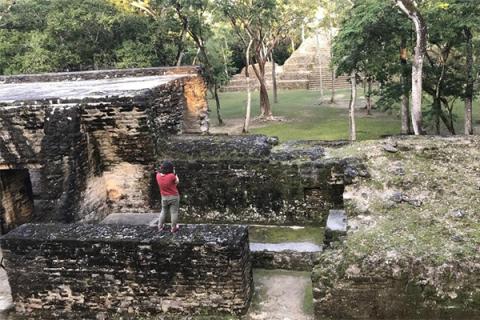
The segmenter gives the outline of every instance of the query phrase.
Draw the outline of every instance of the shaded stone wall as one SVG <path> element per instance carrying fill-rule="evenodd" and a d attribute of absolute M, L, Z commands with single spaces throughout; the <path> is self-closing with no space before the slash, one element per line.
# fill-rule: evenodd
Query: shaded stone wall
<path fill-rule="evenodd" d="M 252 277 L 247 228 L 238 226 L 185 226 L 176 234 L 160 233 L 155 229 L 144 226 L 75 225 L 36 225 L 26 224 L 2 237 L 1 243 L 17 312 L 41 319 L 46 317 L 65 318 L 94 318 L 101 315 L 108 318 L 114 314 L 126 314 L 137 317 L 146 317 L 164 313 L 198 314 L 206 312 L 216 314 L 220 313 L 239 314 L 246 311 L 252 294 Z"/>
<path fill-rule="evenodd" d="M 33 198 L 32 189 L 28 172 L 27 170 L 0 170 L 0 222 L 1 234 L 4 234 L 18 226 L 31 220 L 33 213 Z"/>
<path fill-rule="evenodd" d="M 90 169 L 86 145 L 87 141 L 85 134 L 80 129 L 79 107 L 75 106 L 70 107 L 51 105 L 47 105 L 28 107 L 10 107 L 0 108 L 1 137 L 0 142 L 0 168 L 31 169 L 35 176 L 32 181 L 35 199 L 35 215 L 37 219 L 72 221 L 74 218 L 73 214 L 79 200 L 79 193 L 82 189 L 85 182 L 85 178 Z"/>
<path fill-rule="evenodd" d="M 343 203 L 342 197 L 344 184 L 350 174 L 359 174 L 353 169 L 360 165 L 353 160 L 325 159 L 323 144 L 310 142 L 274 146 L 277 141 L 263 136 L 216 136 L 212 137 L 194 136 L 175 136 L 161 144 L 157 153 L 166 158 L 173 160 L 180 180 L 179 189 L 182 196 L 181 203 L 182 221 L 195 222 L 230 222 L 274 224 L 319 224 L 324 222 L 329 209 L 342 207 Z M 160 205 L 160 196 L 152 174 L 152 206 L 157 209 Z"/>

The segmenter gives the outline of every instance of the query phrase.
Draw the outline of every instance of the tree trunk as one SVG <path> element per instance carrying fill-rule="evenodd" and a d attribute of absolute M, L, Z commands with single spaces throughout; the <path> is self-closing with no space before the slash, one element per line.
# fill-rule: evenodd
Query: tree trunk
<path fill-rule="evenodd" d="M 276 66 L 273 55 L 273 49 L 271 54 L 272 68 L 272 81 L 273 87 L 274 103 L 278 103 L 278 96 L 277 87 L 276 70 Z"/>
<path fill-rule="evenodd" d="M 336 95 L 335 86 L 335 68 L 336 67 L 332 66 L 331 77 L 331 94 L 330 103 L 333 104 L 335 103 L 335 93 Z"/>
<path fill-rule="evenodd" d="M 228 47 L 228 44 L 226 38 L 224 40 L 224 48 L 222 45 L 222 52 L 224 64 L 224 68 L 225 74 L 228 80 L 230 77 L 228 67 L 228 63 L 226 55 L 226 51 Z"/>
<path fill-rule="evenodd" d="M 353 71 L 350 77 L 351 87 L 351 94 L 349 108 L 349 140 L 351 141 L 355 141 L 356 139 L 356 127 L 355 118 L 355 114 L 356 94 L 357 96 L 356 89 L 356 75 Z"/>
<path fill-rule="evenodd" d="M 394 0 L 399 7 L 414 23 L 416 32 L 416 40 L 415 53 L 412 65 L 412 108 L 411 113 L 413 127 L 415 135 L 423 134 L 422 123 L 422 95 L 423 91 L 422 88 L 423 62 L 426 49 L 427 26 L 422 16 L 412 0 Z"/>
<path fill-rule="evenodd" d="M 198 48 L 195 56 L 192 62 L 192 65 L 196 65 L 198 57 L 200 53 L 200 48 Z M 179 62 L 180 64 L 177 63 L 177 66 L 180 66 L 181 64 L 181 57 Z M 182 56 L 183 58 L 183 54 L 182 52 Z"/>
<path fill-rule="evenodd" d="M 181 66 L 184 55 L 184 45 L 187 32 L 187 26 L 188 25 L 184 24 L 181 35 L 181 39 L 179 44 L 178 45 L 177 49 L 176 62 L 176 66 Z"/>
<path fill-rule="evenodd" d="M 434 97 L 433 105 L 434 119 L 435 129 L 435 133 L 436 135 L 440 135 L 440 120 L 442 115 L 441 104 L 440 100 L 436 97 Z"/>
<path fill-rule="evenodd" d="M 410 114 L 409 105 L 410 101 L 409 100 L 409 96 L 410 92 L 408 86 L 407 52 L 406 43 L 406 39 L 402 37 L 401 41 L 400 56 L 400 60 L 402 69 L 401 82 L 402 87 L 401 106 L 401 134 L 407 135 L 412 134 L 412 130 L 411 125 L 409 118 L 409 112 Z"/>
<path fill-rule="evenodd" d="M 256 75 L 260 85 L 260 111 L 261 109 L 260 117 L 269 119 L 273 117 L 271 109 L 267 86 L 265 76 L 265 68 L 266 60 L 263 54 L 257 54 L 256 56 L 258 64 L 258 68 L 253 64 L 253 69 Z"/>
<path fill-rule="evenodd" d="M 442 112 L 440 112 L 439 116 L 442 121 L 448 130 L 452 135 L 456 134 L 454 125 L 453 116 L 453 104 L 449 105 L 446 99 L 441 99 L 440 102 L 441 104 L 442 102 L 445 107 L 445 111 L 446 109 L 448 113 L 448 117 Z M 442 111 L 441 106 L 440 107 L 440 111 Z"/>
<path fill-rule="evenodd" d="M 249 126 L 251 111 L 251 98 L 250 77 L 249 73 L 250 57 L 250 49 L 253 42 L 253 41 L 254 40 L 250 39 L 246 52 L 246 62 L 245 73 L 247 85 L 247 100 L 244 125 L 242 132 L 244 133 L 248 133 L 249 131 Z"/>
<path fill-rule="evenodd" d="M 372 79 L 369 77 L 367 77 L 367 88 L 366 107 L 367 115 L 371 115 L 372 104 L 371 100 L 372 84 Z"/>
<path fill-rule="evenodd" d="M 330 103 L 333 104 L 335 103 L 335 93 L 336 95 L 335 88 L 335 68 L 332 64 L 331 75 L 331 94 Z M 330 61 L 333 61 L 333 49 L 332 45 L 333 35 L 333 26 L 331 26 L 330 31 L 331 38 L 330 39 Z"/>
<path fill-rule="evenodd" d="M 405 135 L 409 135 L 412 133 L 409 115 L 409 104 L 410 102 L 408 92 L 407 94 L 403 93 L 401 97 L 401 134 Z"/>
<path fill-rule="evenodd" d="M 320 99 L 322 103 L 323 102 L 324 96 L 323 75 L 322 64 L 322 60 L 320 56 L 320 52 L 319 33 L 317 29 L 316 34 L 316 55 L 318 68 L 319 76 L 320 95 Z"/>
<path fill-rule="evenodd" d="M 219 126 L 223 126 L 224 124 L 223 120 L 221 116 L 220 109 L 221 109 L 220 102 L 218 94 L 218 85 L 216 82 L 214 85 L 214 95 L 216 104 L 217 116 Z"/>
<path fill-rule="evenodd" d="M 264 77 L 260 80 L 260 99 L 261 117 L 270 118 L 273 116 L 272 113 L 269 99 L 267 87 L 266 82 Z"/>
<path fill-rule="evenodd" d="M 464 32 L 466 39 L 466 60 L 467 82 L 465 92 L 465 124 L 464 122 L 465 135 L 473 135 L 472 105 L 473 103 L 474 80 L 473 75 L 473 51 L 472 34 L 470 28 L 465 28 Z"/>

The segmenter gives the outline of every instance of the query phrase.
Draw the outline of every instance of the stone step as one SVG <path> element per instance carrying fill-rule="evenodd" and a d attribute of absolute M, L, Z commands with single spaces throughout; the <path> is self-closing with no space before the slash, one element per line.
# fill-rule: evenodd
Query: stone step
<path fill-rule="evenodd" d="M 332 242 L 341 241 L 344 236 L 345 238 L 347 231 L 347 216 L 345 210 L 330 210 L 327 220 L 325 232 L 325 244 L 330 246 Z"/>
<path fill-rule="evenodd" d="M 272 269 L 277 269 L 303 271 L 310 271 L 313 267 L 315 261 L 323 250 L 324 229 L 319 227 L 281 226 L 249 226 L 250 244 L 250 248 L 252 255 L 253 268 Z"/>
<path fill-rule="evenodd" d="M 310 72 L 300 71 L 298 72 L 292 72 L 284 73 L 278 78 L 281 80 L 303 80 L 307 79 L 308 81 Z"/>

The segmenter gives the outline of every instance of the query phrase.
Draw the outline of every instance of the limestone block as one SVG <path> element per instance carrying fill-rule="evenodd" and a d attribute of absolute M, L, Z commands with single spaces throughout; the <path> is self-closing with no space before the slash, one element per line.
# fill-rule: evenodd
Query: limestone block
<path fill-rule="evenodd" d="M 325 232 L 325 241 L 326 245 L 330 245 L 332 242 L 341 240 L 342 237 L 346 235 L 347 231 L 347 218 L 345 210 L 330 210 L 327 220 Z"/>

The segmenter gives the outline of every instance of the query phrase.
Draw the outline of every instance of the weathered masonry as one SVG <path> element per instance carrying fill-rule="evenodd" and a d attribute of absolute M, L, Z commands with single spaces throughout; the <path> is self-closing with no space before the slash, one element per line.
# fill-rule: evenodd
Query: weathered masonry
<path fill-rule="evenodd" d="M 349 160 L 324 160 L 324 144 L 308 142 L 278 145 L 274 139 L 258 136 L 233 137 L 205 135 L 208 131 L 206 88 L 199 68 L 181 67 L 12 76 L 1 78 L 4 83 L 0 87 L 0 176 L 4 177 L 0 186 L 1 214 L 4 231 L 28 221 L 50 222 L 94 222 L 102 220 L 111 213 L 151 212 L 159 209 L 159 194 L 154 177 L 155 168 L 166 158 L 174 161 L 181 181 L 182 222 L 233 222 L 283 224 L 317 224 L 323 222 L 329 209 L 341 207 L 343 187 L 349 175 L 356 173 Z M 23 190 L 13 198 L 12 190 Z"/>
<path fill-rule="evenodd" d="M 0 78 L 3 83 L 0 88 L 0 190 L 2 226 L 7 230 L 28 220 L 69 222 L 83 220 L 99 220 L 110 212 L 148 207 L 150 177 L 156 157 L 157 138 L 161 138 L 174 134 L 192 132 L 200 133 L 208 130 L 207 104 L 205 98 L 205 85 L 199 69 L 193 68 L 161 68 L 12 76 Z"/>
<path fill-rule="evenodd" d="M 331 144 L 312 141 L 291 142 L 278 145 L 276 140 L 262 136 L 201 136 L 181 135 L 173 137 L 166 142 L 162 153 L 168 158 L 173 159 L 177 166 L 177 171 L 182 181 L 180 187 L 184 194 L 181 207 L 183 217 L 195 222 L 246 223 L 287 225 L 296 224 L 304 225 L 324 223 L 329 210 L 343 207 L 343 188 L 354 176 L 369 174 L 357 159 L 334 159 L 325 157 L 325 148 Z M 152 196 L 154 208 L 159 206 L 158 191 L 154 190 Z"/>
<path fill-rule="evenodd" d="M 69 317 L 94 319 L 101 315 L 107 318 L 115 313 L 143 317 L 164 313 L 175 314 L 240 314 L 246 311 L 252 295 L 252 275 L 247 227 L 236 226 L 185 226 L 175 236 L 167 232 L 159 233 L 156 229 L 145 226 L 125 226 L 74 224 L 65 225 L 53 224 L 25 224 L 2 238 L 1 243 L 17 312 L 41 319 L 54 317 L 65 319 Z"/>

